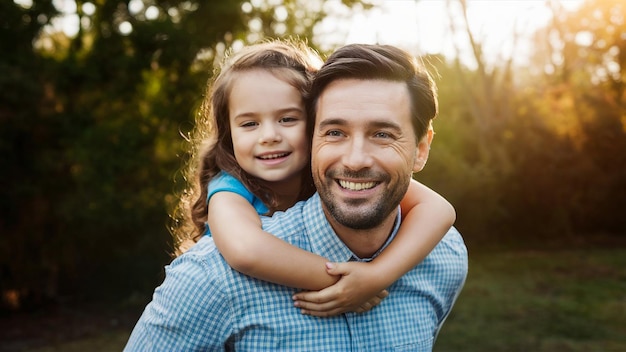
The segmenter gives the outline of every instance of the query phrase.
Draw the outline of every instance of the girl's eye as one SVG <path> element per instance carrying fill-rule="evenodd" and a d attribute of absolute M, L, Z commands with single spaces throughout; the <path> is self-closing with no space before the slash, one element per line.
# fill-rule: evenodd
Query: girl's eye
<path fill-rule="evenodd" d="M 287 116 L 286 117 L 282 117 L 279 121 L 280 123 L 287 124 L 297 122 L 299 119 L 295 117 Z"/>
<path fill-rule="evenodd" d="M 251 121 L 243 123 L 239 126 L 244 127 L 254 127 L 258 125 L 258 123 L 253 121 Z"/>

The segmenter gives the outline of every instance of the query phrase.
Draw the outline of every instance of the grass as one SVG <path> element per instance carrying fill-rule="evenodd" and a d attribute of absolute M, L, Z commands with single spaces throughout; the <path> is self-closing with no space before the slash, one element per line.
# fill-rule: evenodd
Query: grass
<path fill-rule="evenodd" d="M 435 348 L 437 352 L 506 351 L 626 351 L 626 248 L 610 248 L 576 249 L 541 251 L 523 250 L 486 253 L 470 253 L 470 271 L 465 288 L 439 336 Z M 117 327 L 69 341 L 57 340 L 41 348 L 25 350 L 30 352 L 73 351 L 121 351 L 130 333 L 128 329 Z"/>
<path fill-rule="evenodd" d="M 495 253 L 470 255 L 470 270 L 465 288 L 439 336 L 434 351 L 626 351 L 626 249 L 581 249 L 544 252 L 531 251 Z"/>
<path fill-rule="evenodd" d="M 131 333 L 127 331 L 111 331 L 91 337 L 69 342 L 54 344 L 45 347 L 29 350 L 32 352 L 73 352 L 98 351 L 122 351 Z"/>

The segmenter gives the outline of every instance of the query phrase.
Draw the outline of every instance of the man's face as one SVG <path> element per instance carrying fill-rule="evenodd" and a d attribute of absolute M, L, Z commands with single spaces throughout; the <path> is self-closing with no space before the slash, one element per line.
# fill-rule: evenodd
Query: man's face
<path fill-rule="evenodd" d="M 314 181 L 332 225 L 340 225 L 355 229 L 373 229 L 391 216 L 395 216 L 398 204 L 405 194 L 413 171 L 420 169 L 416 163 L 417 143 L 410 120 L 410 100 L 405 83 L 380 80 L 343 79 L 331 83 L 324 90 L 318 100 L 316 121 L 312 144 L 312 169 Z"/>

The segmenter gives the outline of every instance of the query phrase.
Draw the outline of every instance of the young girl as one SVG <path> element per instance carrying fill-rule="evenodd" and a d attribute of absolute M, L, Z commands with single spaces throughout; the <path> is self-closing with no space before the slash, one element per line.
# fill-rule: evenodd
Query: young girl
<path fill-rule="evenodd" d="M 328 263 L 325 258 L 293 246 L 262 230 L 260 216 L 289 208 L 298 201 L 306 199 L 315 192 L 310 171 L 310 140 L 314 117 L 305 116 L 304 101 L 311 78 L 322 62 L 304 43 L 273 41 L 247 47 L 225 62 L 215 80 L 209 85 L 196 128 L 200 138 L 210 141 L 199 151 L 196 191 L 186 193 L 193 198 L 191 217 L 195 227 L 195 239 L 210 233 L 224 258 L 233 269 L 256 278 L 295 288 L 319 292 L 302 292 L 294 295 L 295 304 L 305 315 L 328 316 L 350 311 L 362 312 L 370 309 L 386 296 L 385 288 L 423 260 L 445 234 L 455 220 L 455 211 L 444 198 L 413 180 L 401 205 L 403 221 L 396 239 L 374 260 L 368 263 Z M 190 204 L 183 199 L 181 205 Z M 178 232 L 184 235 L 184 227 Z"/>

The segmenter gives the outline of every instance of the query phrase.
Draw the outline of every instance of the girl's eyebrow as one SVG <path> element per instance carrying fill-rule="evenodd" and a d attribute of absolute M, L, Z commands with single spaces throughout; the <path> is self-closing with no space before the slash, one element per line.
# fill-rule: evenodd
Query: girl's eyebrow
<path fill-rule="evenodd" d="M 285 108 L 274 111 L 274 113 L 282 114 L 294 112 L 304 114 L 304 109 L 297 107 L 287 107 L 289 108 Z M 259 113 L 257 112 L 242 112 L 233 117 L 234 121 L 240 118 L 248 118 L 253 117 L 259 115 Z"/>
<path fill-rule="evenodd" d="M 304 109 L 303 109 L 299 107 L 289 107 L 291 108 L 286 108 L 277 110 L 276 112 L 281 113 L 295 112 L 304 113 Z"/>

